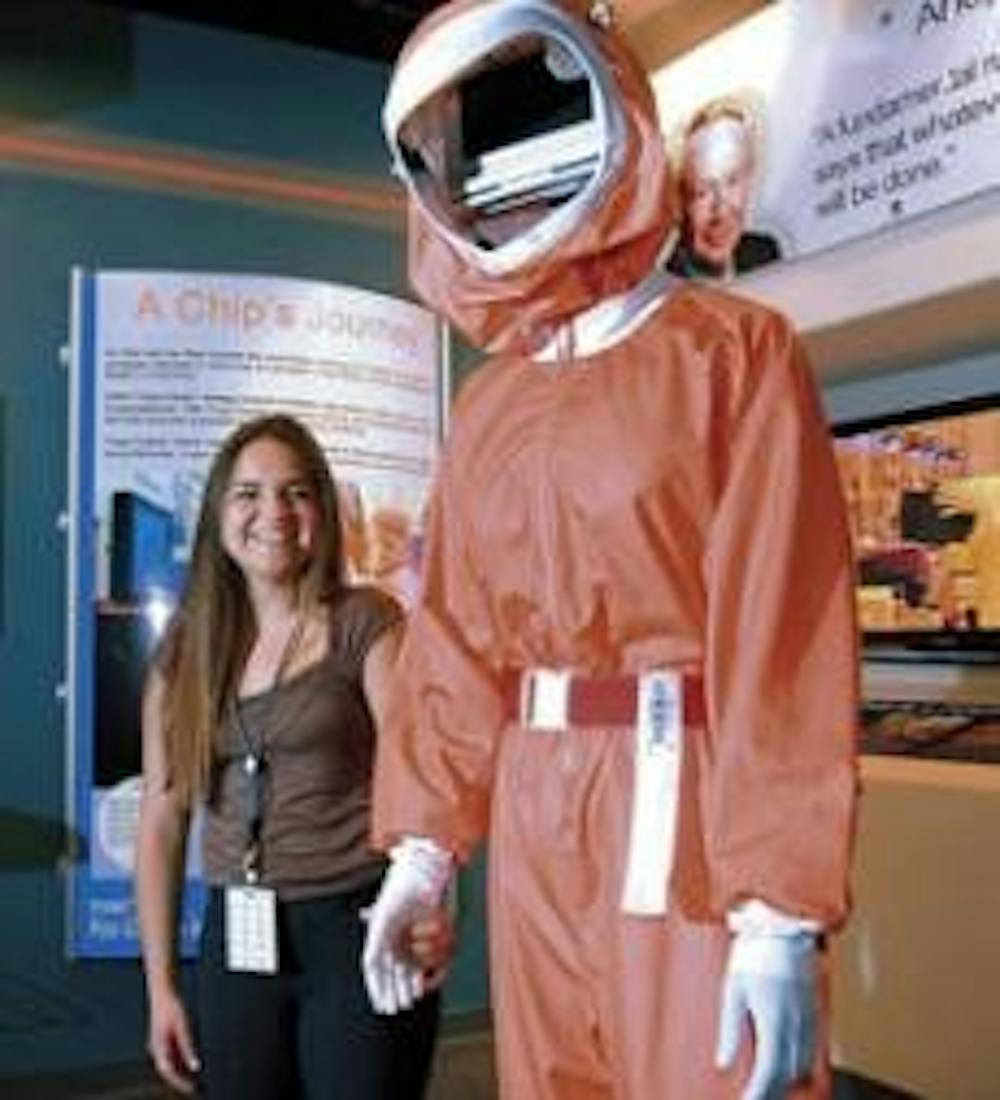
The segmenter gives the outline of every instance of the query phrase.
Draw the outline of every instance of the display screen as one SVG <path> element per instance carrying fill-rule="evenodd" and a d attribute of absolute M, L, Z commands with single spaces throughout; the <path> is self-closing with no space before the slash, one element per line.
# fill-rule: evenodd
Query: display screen
<path fill-rule="evenodd" d="M 179 586 L 180 571 L 173 557 L 175 527 L 172 513 L 135 493 L 120 491 L 114 493 L 112 504 L 111 597 L 122 603 L 140 603 L 154 593 L 175 593 Z"/>
<path fill-rule="evenodd" d="M 944 648 L 974 643 L 999 648 L 1000 630 L 1000 397 L 991 397 L 954 409 L 934 410 L 871 422 L 836 427 L 835 449 L 848 508 L 857 572 L 857 595 L 860 622 L 868 641 L 906 636 Z"/>
<path fill-rule="evenodd" d="M 107 788 L 141 772 L 141 716 L 143 688 L 147 664 L 157 644 L 157 633 L 143 609 L 116 609 L 99 612 L 97 620 L 96 647 L 97 656 L 95 686 L 94 782 L 97 787 Z"/>

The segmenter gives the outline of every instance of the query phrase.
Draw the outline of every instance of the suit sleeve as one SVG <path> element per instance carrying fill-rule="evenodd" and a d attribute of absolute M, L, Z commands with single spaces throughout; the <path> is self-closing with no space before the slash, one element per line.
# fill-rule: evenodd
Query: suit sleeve
<path fill-rule="evenodd" d="M 788 324 L 768 312 L 754 318 L 743 335 L 741 378 L 730 411 L 731 427 L 725 473 L 710 534 L 706 565 L 708 611 L 706 681 L 712 770 L 703 805 L 713 910 L 721 915 L 747 899 L 757 898 L 784 912 L 836 927 L 846 915 L 856 787 L 857 655 L 852 564 L 841 492 L 832 449 L 801 346 Z"/>
<path fill-rule="evenodd" d="M 495 636 L 488 598 L 451 471 L 455 462 L 444 456 L 428 507 L 422 592 L 410 615 L 396 670 L 386 726 L 379 734 L 374 782 L 373 837 L 376 846 L 385 849 L 403 835 L 431 837 L 464 861 L 487 831 L 496 746 L 503 718 L 498 679 L 490 665 Z"/>

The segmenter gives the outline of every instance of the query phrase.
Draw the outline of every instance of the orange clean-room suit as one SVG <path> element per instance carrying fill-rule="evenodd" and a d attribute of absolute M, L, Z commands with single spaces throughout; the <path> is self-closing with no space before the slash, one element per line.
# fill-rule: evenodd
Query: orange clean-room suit
<path fill-rule="evenodd" d="M 592 354 L 573 353 L 572 318 L 639 283 L 651 268 L 673 219 L 672 190 L 646 82 L 611 33 L 595 32 L 615 74 L 628 121 L 628 149 L 609 199 L 541 262 L 496 277 L 477 269 L 434 228 L 420 204 L 411 203 L 411 275 L 418 294 L 481 346 L 500 350 L 463 386 L 428 509 L 423 588 L 404 641 L 392 718 L 380 739 L 374 796 L 375 841 L 385 847 L 404 835 L 428 836 L 463 859 L 488 837 L 491 971 L 501 1093 L 505 1100 L 711 1100 L 740 1096 L 750 1050 L 727 1072 L 714 1068 L 721 982 L 731 938 L 725 915 L 749 898 L 833 930 L 844 920 L 855 791 L 856 667 L 852 573 L 836 469 L 801 345 L 781 315 L 718 289 L 671 282 L 625 338 Z M 685 728 L 674 860 L 665 915 L 633 916 L 620 909 L 635 751 L 630 729 L 612 725 L 529 730 L 508 703 L 511 674 L 538 665 L 599 677 L 663 667 L 684 670 L 703 685 L 703 706 L 691 710 Z M 792 1097 L 829 1095 L 825 1048 L 811 1077 Z M 536 337 L 569 332 L 555 358 L 539 362 Z M 465 1 L 432 16 L 432 26 L 473 5 Z"/>

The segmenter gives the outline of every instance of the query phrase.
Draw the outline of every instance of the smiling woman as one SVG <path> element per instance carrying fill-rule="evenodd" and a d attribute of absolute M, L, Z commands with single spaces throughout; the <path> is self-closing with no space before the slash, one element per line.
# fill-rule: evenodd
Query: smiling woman
<path fill-rule="evenodd" d="M 434 991 L 399 1018 L 377 1018 L 367 1005 L 360 974 L 361 910 L 371 901 L 383 874 L 383 859 L 367 846 L 372 759 L 398 643 L 401 613 L 393 601 L 375 589 L 346 584 L 336 488 L 319 444 L 299 422 L 285 415 L 247 421 L 227 439 L 213 461 L 201 507 L 186 590 L 148 677 L 143 707 L 143 781 L 136 877 L 149 1007 L 149 1050 L 159 1075 L 182 1092 L 197 1088 L 212 1100 L 247 1100 L 333 1094 L 352 1100 L 416 1100 L 423 1095 L 439 1017 Z M 196 802 L 204 809 L 203 860 L 210 891 L 198 969 L 199 1035 L 195 1038 L 175 983 L 175 897 L 190 813 Z M 403 931 L 414 973 L 433 991 L 450 950 L 450 927 L 443 911 L 430 911 Z"/>
<path fill-rule="evenodd" d="M 312 481 L 294 451 L 280 441 L 264 437 L 249 443 L 239 455 L 225 494 L 220 523 L 222 545 L 229 557 L 241 570 L 248 585 L 259 599 L 267 599 L 268 588 L 278 592 L 286 588 L 293 597 L 300 571 L 307 565 L 313 550 L 320 518 L 319 502 Z"/>

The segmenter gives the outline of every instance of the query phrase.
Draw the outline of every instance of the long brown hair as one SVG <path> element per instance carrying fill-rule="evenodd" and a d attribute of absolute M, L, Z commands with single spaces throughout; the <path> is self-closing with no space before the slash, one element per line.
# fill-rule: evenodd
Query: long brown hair
<path fill-rule="evenodd" d="M 163 723 L 169 784 L 186 804 L 208 790 L 216 737 L 256 635 L 256 626 L 243 575 L 222 547 L 219 518 L 235 464 L 245 447 L 260 439 L 274 440 L 288 447 L 298 458 L 317 496 L 320 518 L 315 551 L 299 580 L 299 605 L 306 608 L 334 599 L 343 585 L 344 569 L 342 541 L 335 484 L 323 452 L 313 435 L 298 421 L 286 415 L 266 415 L 243 423 L 224 441 L 212 462 L 200 509 L 186 583 L 177 612 L 153 663 L 164 677 Z"/>

